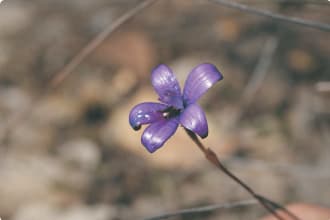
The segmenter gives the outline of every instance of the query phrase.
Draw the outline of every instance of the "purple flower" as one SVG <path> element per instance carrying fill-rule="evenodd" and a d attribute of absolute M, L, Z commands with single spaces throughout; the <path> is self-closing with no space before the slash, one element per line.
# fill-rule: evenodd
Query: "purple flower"
<path fill-rule="evenodd" d="M 214 84 L 223 78 L 221 74 L 214 65 L 206 63 L 204 64 L 200 64 L 191 71 L 186 81 L 182 94 L 179 84 L 172 71 L 168 66 L 162 64 L 158 66 L 152 71 L 151 80 L 153 86 L 159 97 L 159 99 L 162 103 L 147 102 L 136 105 L 131 111 L 129 117 L 129 122 L 133 129 L 139 130 L 143 124 L 150 124 L 145 130 L 142 135 L 141 140 L 142 143 L 150 153 L 152 153 L 161 147 L 175 132 L 180 124 L 187 129 L 198 134 L 202 139 L 208 136 L 208 126 L 204 111 L 201 108 L 197 103 L 198 99 Z"/>

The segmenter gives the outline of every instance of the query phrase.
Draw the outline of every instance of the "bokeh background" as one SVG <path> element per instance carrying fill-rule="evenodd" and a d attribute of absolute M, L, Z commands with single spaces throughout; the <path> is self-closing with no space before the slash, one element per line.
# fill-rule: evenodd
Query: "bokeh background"
<path fill-rule="evenodd" d="M 330 206 L 330 138 L 329 134 L 330 112 L 329 88 L 330 72 L 329 56 L 330 52 L 329 33 L 322 31 L 245 13 L 206 1 L 159 1 L 142 11 L 112 34 L 75 69 L 58 87 L 49 91 L 49 81 L 75 54 L 108 25 L 141 1 L 121 0 L 5 0 L 0 5 L 0 217 L 6 220 L 83 220 L 138 219 L 184 208 L 244 200 L 251 197 L 226 176 L 210 165 L 181 128 L 163 148 L 150 155 L 139 142 L 142 131 L 135 132 L 128 125 L 128 113 L 133 106 L 142 101 L 155 101 L 157 97 L 150 84 L 150 71 L 160 63 L 165 63 L 173 69 L 181 83 L 193 67 L 204 62 L 213 62 L 224 75 L 224 79 L 210 90 L 200 101 L 206 112 L 210 128 L 209 137 L 203 142 L 215 151 L 230 169 L 258 192 L 282 204 L 300 201 Z M 264 1 L 255 0 L 241 2 L 283 14 L 329 23 L 330 5 L 325 1 L 298 1 L 284 0 Z M 266 213 L 258 204 L 245 207 L 174 219 L 256 219 Z M 19 120 L 11 121 L 23 112 L 27 113 Z M 14 128 L 7 132 L 9 126 Z"/>

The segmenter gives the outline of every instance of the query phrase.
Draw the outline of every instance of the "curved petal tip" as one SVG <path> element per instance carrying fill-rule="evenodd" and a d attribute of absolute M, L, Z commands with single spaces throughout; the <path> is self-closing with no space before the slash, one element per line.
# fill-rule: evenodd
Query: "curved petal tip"
<path fill-rule="evenodd" d="M 174 119 L 158 121 L 154 123 L 153 123 L 147 127 L 142 135 L 141 140 L 141 142 L 150 153 L 154 152 L 158 149 L 163 146 L 166 141 L 174 134 L 177 129 L 178 125 L 179 124 L 177 118 L 172 118 Z"/>
<path fill-rule="evenodd" d="M 134 130 L 139 130 L 143 124 L 149 124 L 158 120 L 162 119 L 162 111 L 167 108 L 167 106 L 163 104 L 159 103 L 147 102 L 143 103 L 141 103 L 135 106 L 131 111 L 129 115 L 129 122 L 131 126 Z"/>
<path fill-rule="evenodd" d="M 208 126 L 205 114 L 204 112 L 199 105 L 195 104 L 190 104 L 184 111 L 181 115 L 180 118 L 180 122 L 184 127 L 193 132 L 198 134 L 201 138 L 206 138 L 208 135 Z"/>
<path fill-rule="evenodd" d="M 159 96 L 159 100 L 162 102 L 175 107 L 179 109 L 183 108 L 183 105 L 181 91 L 179 84 L 172 70 L 167 66 L 163 64 L 160 65 L 153 69 L 151 77 L 151 81 L 153 86 L 155 90 Z"/>
<path fill-rule="evenodd" d="M 223 79 L 223 75 L 220 72 L 216 67 L 215 65 L 208 63 L 204 63 L 195 67 L 190 73 L 185 83 L 183 94 L 185 104 L 189 104 L 194 103 L 211 87 L 217 82 Z"/>

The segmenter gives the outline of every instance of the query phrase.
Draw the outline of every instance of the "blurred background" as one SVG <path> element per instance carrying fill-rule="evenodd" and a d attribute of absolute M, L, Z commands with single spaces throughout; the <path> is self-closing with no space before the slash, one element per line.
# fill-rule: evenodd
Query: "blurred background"
<path fill-rule="evenodd" d="M 140 143 L 141 131 L 135 132 L 128 125 L 128 115 L 131 108 L 141 101 L 156 101 L 157 97 L 150 84 L 150 71 L 161 62 L 171 67 L 182 84 L 189 71 L 198 64 L 208 62 L 215 64 L 224 75 L 224 80 L 214 86 L 200 101 L 206 112 L 210 130 L 204 145 L 211 147 L 231 170 L 258 192 L 282 204 L 300 201 L 330 206 L 330 111 L 330 58 L 329 32 L 322 31 L 245 13 L 206 1 L 158 1 L 121 26 L 93 51 L 61 84 L 49 91 L 50 80 L 92 39 L 126 12 L 142 2 L 135 0 L 29 0 L 6 0 L 0 4 L 0 217 L 4 220 L 33 220 L 40 219 L 83 220 L 138 219 L 184 208 L 250 199 L 249 195 L 231 180 L 208 163 L 198 149 L 181 128 L 157 153 L 149 154 Z M 240 2 L 290 16 L 329 23 L 330 6 L 326 1 L 255 0 Z M 256 219 L 266 213 L 258 204 L 245 207 L 173 219 Z"/>

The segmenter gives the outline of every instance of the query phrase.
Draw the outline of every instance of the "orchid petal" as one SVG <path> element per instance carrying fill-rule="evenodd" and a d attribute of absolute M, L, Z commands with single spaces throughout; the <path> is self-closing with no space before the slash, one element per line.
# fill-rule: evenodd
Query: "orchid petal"
<path fill-rule="evenodd" d="M 146 103 L 141 103 L 135 106 L 131 111 L 129 115 L 129 122 L 132 128 L 136 130 L 140 128 L 142 124 L 148 124 L 156 121 L 162 119 L 162 111 L 166 109 L 167 107 L 165 104 L 149 102 L 144 102 Z"/>
<path fill-rule="evenodd" d="M 186 128 L 196 133 L 202 138 L 204 138 L 208 136 L 208 126 L 204 111 L 202 109 L 199 105 L 195 104 L 190 104 L 183 112 L 180 116 L 180 123 Z"/>
<path fill-rule="evenodd" d="M 184 89 L 183 92 L 183 98 L 185 102 L 186 106 L 192 103 L 194 103 L 214 84 L 218 81 L 224 78 L 223 77 L 222 75 L 213 64 L 204 63 L 199 65 L 192 70 L 189 75 L 185 83 Z"/>
<path fill-rule="evenodd" d="M 178 118 L 171 118 L 173 119 L 166 120 L 164 119 L 153 123 L 146 128 L 142 135 L 141 140 L 142 143 L 150 153 L 152 153 L 158 149 L 174 134 L 178 127 Z"/>
<path fill-rule="evenodd" d="M 178 109 L 182 109 L 183 107 L 183 103 L 182 99 L 181 90 L 178 82 L 171 69 L 165 65 L 161 64 L 152 71 L 152 75 L 151 78 L 152 84 L 155 90 L 158 94 L 159 96 L 159 100 L 166 104 L 167 104 L 174 107 Z"/>

